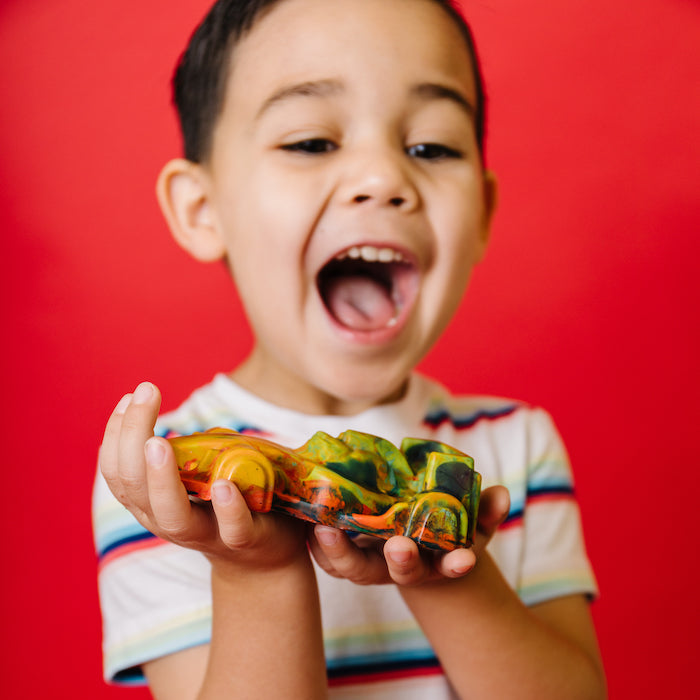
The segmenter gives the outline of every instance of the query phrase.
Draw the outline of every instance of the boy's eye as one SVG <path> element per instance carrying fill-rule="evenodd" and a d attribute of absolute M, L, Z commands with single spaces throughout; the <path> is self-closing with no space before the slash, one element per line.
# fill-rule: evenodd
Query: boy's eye
<path fill-rule="evenodd" d="M 422 159 L 431 160 L 437 160 L 451 158 L 459 158 L 463 155 L 458 151 L 442 144 L 432 143 L 421 143 L 409 147 L 406 151 L 409 156 Z"/>
<path fill-rule="evenodd" d="M 293 143 L 281 146 L 282 150 L 312 154 L 320 154 L 332 152 L 337 149 L 337 145 L 333 142 L 327 139 L 321 138 L 313 138 L 311 139 L 306 139 Z"/>

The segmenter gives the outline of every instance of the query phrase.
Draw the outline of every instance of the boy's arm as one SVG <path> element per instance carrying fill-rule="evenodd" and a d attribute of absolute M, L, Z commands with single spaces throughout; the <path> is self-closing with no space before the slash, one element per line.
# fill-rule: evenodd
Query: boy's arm
<path fill-rule="evenodd" d="M 212 635 L 210 649 L 177 653 L 154 662 L 145 670 L 156 698 L 217 698 L 235 694 L 239 697 L 324 698 L 327 692 L 318 595 L 312 564 L 306 546 L 306 524 L 282 516 L 251 513 L 241 493 L 229 481 L 216 482 L 212 491 L 212 506 L 191 504 L 179 477 L 172 450 L 166 440 L 152 437 L 161 399 L 156 388 L 147 383 L 123 399 L 110 417 L 100 452 L 100 466 L 111 491 L 144 527 L 163 539 L 203 552 L 212 564 Z"/>
<path fill-rule="evenodd" d="M 576 595 L 553 600 L 531 608 L 526 607 L 507 583 L 485 547 L 509 509 L 507 492 L 502 486 L 483 491 L 479 515 L 479 532 L 472 550 L 458 550 L 437 557 L 419 551 L 414 542 L 406 538 L 391 538 L 384 547 L 385 562 L 377 550 L 356 548 L 340 531 L 333 538 L 327 528 L 318 527 L 310 544 L 317 561 L 331 575 L 347 578 L 358 583 L 398 583 L 402 596 L 428 638 L 456 692 L 463 698 L 533 698 L 600 699 L 606 697 L 605 677 L 587 602 L 583 596 Z M 470 570 L 465 577 L 461 568 L 468 565 L 471 556 Z"/>
<path fill-rule="evenodd" d="M 151 692 L 156 700 L 235 697 L 249 698 L 324 698 L 327 693 L 323 647 L 319 630 L 321 625 L 315 576 L 307 561 L 286 570 L 262 577 L 241 576 L 237 566 L 230 572 L 224 567 L 213 567 L 212 574 L 213 619 L 211 644 L 197 647 L 154 660 L 143 667 Z"/>
<path fill-rule="evenodd" d="M 518 598 L 505 581 L 488 553 L 482 553 L 473 571 L 463 579 L 428 583 L 414 587 L 400 587 L 403 597 L 429 639 L 451 682 L 461 697 L 474 698 L 564 698 L 568 700 L 606 698 L 605 678 L 587 602 L 582 595 L 560 598 L 529 609 Z"/>

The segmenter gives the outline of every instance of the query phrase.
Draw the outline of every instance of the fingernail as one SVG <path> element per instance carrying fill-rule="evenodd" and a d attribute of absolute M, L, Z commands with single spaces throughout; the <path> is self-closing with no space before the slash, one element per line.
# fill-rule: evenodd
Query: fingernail
<path fill-rule="evenodd" d="M 462 575 L 468 572 L 472 567 L 472 565 L 467 563 L 462 563 L 454 565 L 450 568 L 451 572 L 456 575 Z"/>
<path fill-rule="evenodd" d="M 391 550 L 387 552 L 387 557 L 397 564 L 404 564 L 408 562 L 411 557 L 411 552 L 407 550 L 400 550 Z"/>
<path fill-rule="evenodd" d="M 153 386 L 148 382 L 140 383 L 134 392 L 133 397 L 133 402 L 136 404 L 144 404 L 152 398 L 153 394 Z"/>
<path fill-rule="evenodd" d="M 232 488 L 228 482 L 221 480 L 214 482 L 211 489 L 212 500 L 221 505 L 227 505 L 231 503 L 233 499 Z"/>
<path fill-rule="evenodd" d="M 315 535 L 321 544 L 329 546 L 336 544 L 338 537 L 338 531 L 332 528 L 322 527 L 317 527 L 315 531 Z"/>
<path fill-rule="evenodd" d="M 459 549 L 450 553 L 450 572 L 455 576 L 461 576 L 472 570 L 476 562 L 475 556 L 471 550 L 463 549 Z"/>
<path fill-rule="evenodd" d="M 113 412 L 117 415 L 122 415 L 125 413 L 128 406 L 132 398 L 132 394 L 126 394 L 120 399 Z"/>
<path fill-rule="evenodd" d="M 161 442 L 155 438 L 151 438 L 146 443 L 145 447 L 146 459 L 149 466 L 156 467 L 162 466 L 165 462 L 166 456 L 165 448 Z"/>

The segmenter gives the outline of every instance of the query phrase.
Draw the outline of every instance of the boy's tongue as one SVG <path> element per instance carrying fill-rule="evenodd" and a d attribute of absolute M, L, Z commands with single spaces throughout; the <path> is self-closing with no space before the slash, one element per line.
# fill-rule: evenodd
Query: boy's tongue
<path fill-rule="evenodd" d="M 385 285 L 379 281 L 365 275 L 343 275 L 329 281 L 324 291 L 327 305 L 334 317 L 345 326 L 351 329 L 361 331 L 375 330 L 386 327 L 395 316 L 395 306 Z"/>

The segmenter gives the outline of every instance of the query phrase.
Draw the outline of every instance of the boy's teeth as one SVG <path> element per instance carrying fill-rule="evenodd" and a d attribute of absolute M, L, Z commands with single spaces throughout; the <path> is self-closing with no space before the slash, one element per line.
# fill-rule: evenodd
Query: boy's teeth
<path fill-rule="evenodd" d="M 372 246 L 363 246 L 360 250 L 362 259 L 369 262 L 376 262 L 379 257 L 379 251 L 376 247 Z"/>
<path fill-rule="evenodd" d="M 367 245 L 362 246 L 354 246 L 338 254 L 335 259 L 342 260 L 348 258 L 356 260 L 359 259 L 369 262 L 380 262 L 384 263 L 399 262 L 403 260 L 402 254 L 398 251 L 388 248 L 379 248 L 375 246 Z"/>

